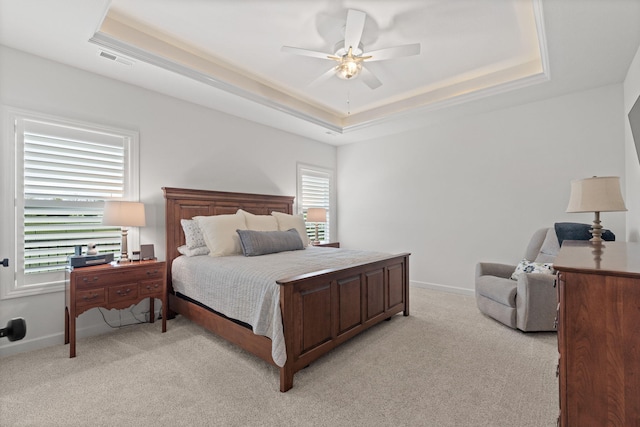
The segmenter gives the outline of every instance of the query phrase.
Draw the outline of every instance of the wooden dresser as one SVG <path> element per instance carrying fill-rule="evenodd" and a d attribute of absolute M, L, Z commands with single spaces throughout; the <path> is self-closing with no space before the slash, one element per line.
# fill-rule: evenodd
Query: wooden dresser
<path fill-rule="evenodd" d="M 599 426 L 613 426 L 640 427 L 640 243 L 606 242 L 599 246 L 589 242 L 565 241 L 553 265 L 558 271 L 558 287 L 559 299 L 558 324 L 560 411 L 559 425 L 580 427 Z"/>

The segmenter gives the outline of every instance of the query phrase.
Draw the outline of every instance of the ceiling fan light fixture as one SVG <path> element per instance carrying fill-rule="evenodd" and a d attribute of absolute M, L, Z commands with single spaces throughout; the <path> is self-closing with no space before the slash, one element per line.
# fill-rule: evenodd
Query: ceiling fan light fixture
<path fill-rule="evenodd" d="M 361 40 L 365 25 L 366 13 L 350 8 L 347 12 L 347 17 L 344 28 L 344 38 L 335 45 L 333 54 L 288 46 L 283 46 L 281 50 L 299 55 L 336 61 L 337 65 L 324 73 L 316 81 L 327 79 L 334 74 L 341 79 L 346 80 L 354 79 L 362 74 L 362 82 L 371 89 L 375 89 L 381 86 L 382 82 L 367 68 L 363 67 L 363 62 L 368 60 L 375 61 L 387 60 L 399 57 L 416 55 L 420 53 L 420 44 L 416 43 L 375 50 L 365 54 L 364 48 Z"/>
<path fill-rule="evenodd" d="M 362 69 L 362 62 L 355 59 L 354 57 L 344 56 L 340 62 L 336 67 L 336 75 L 341 78 L 347 80 L 355 77 L 359 74 Z"/>

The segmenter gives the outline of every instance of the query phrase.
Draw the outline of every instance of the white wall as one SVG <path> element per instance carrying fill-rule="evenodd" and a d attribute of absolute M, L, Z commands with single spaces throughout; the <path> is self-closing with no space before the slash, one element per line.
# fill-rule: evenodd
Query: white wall
<path fill-rule="evenodd" d="M 147 226 L 141 229 L 141 242 L 154 244 L 158 259 L 164 259 L 164 203 L 161 187 L 167 186 L 286 195 L 296 195 L 296 161 L 332 169 L 336 168 L 336 151 L 335 147 L 300 137 L 97 75 L 0 46 L 0 104 L 68 118 L 127 128 L 140 131 L 140 200 L 146 204 Z M 4 326 L 11 317 L 24 317 L 27 322 L 28 333 L 26 339 L 10 344 L 5 339 L 0 344 L 0 355 L 63 342 L 64 293 L 56 293 L 0 301 L 0 325 Z M 78 317 L 79 337 L 107 329 L 97 310 L 92 310 Z M 117 319 L 117 312 L 112 311 L 109 318 Z"/>
<path fill-rule="evenodd" d="M 492 261 L 516 264 L 523 255 L 531 234 L 538 228 L 553 226 L 554 222 L 564 221 L 592 223 L 593 214 L 565 214 L 570 192 L 570 180 L 598 175 L 624 176 L 625 141 L 622 122 L 623 97 L 621 85 L 613 85 L 507 109 L 441 123 L 392 137 L 338 147 L 339 234 L 342 245 L 391 252 L 412 252 L 410 270 L 412 284 L 469 293 L 474 289 L 474 272 L 477 261 Z M 602 223 L 622 240 L 626 238 L 624 213 L 602 213 Z"/>
<path fill-rule="evenodd" d="M 626 165 L 626 181 L 627 183 L 625 201 L 628 209 L 627 216 L 627 226 L 628 240 L 636 242 L 640 241 L 640 165 L 629 122 L 627 117 L 629 112 L 640 95 L 640 47 L 639 47 L 630 67 L 623 85 L 624 93 L 624 121 L 625 143 Z"/>
<path fill-rule="evenodd" d="M 141 230 L 141 243 L 154 243 L 158 257 L 164 259 L 164 213 L 161 186 L 167 186 L 295 195 L 295 166 L 297 161 L 335 169 L 337 156 L 339 235 L 343 246 L 391 252 L 411 251 L 411 280 L 414 285 L 439 287 L 471 294 L 475 264 L 480 260 L 517 263 L 533 230 L 561 221 L 591 222 L 592 214 L 564 214 L 568 200 L 570 180 L 595 175 L 617 175 L 629 182 L 625 198 L 631 213 L 640 211 L 640 173 L 629 130 L 623 119 L 640 91 L 640 60 L 637 54 L 624 85 L 609 86 L 508 109 L 436 124 L 392 137 L 335 148 L 162 95 L 0 46 L 0 104 L 140 131 L 140 197 L 147 207 L 147 226 Z M 14 343 L 0 342 L 0 355 L 62 343 L 64 296 L 60 293 L 0 301 L 0 327 L 11 317 L 23 316 L 29 322 L 27 339 Z M 638 235 L 639 220 L 630 220 L 627 234 L 624 213 L 603 213 L 603 225 L 613 230 L 620 240 Z M 79 336 L 107 330 L 95 309 L 78 318 Z"/>

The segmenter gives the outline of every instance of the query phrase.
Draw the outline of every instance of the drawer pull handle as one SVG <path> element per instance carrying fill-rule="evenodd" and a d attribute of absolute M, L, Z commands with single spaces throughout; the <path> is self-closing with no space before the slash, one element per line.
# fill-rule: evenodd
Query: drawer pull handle
<path fill-rule="evenodd" d="M 147 271 L 146 274 L 149 275 L 154 275 L 158 274 L 158 270 L 157 269 L 152 271 Z"/>
<path fill-rule="evenodd" d="M 120 289 L 116 291 L 117 294 L 121 296 L 124 296 L 130 293 L 132 289 L 128 288 L 125 290 L 120 290 Z"/>
<path fill-rule="evenodd" d="M 89 301 L 94 299 L 100 296 L 99 295 L 98 293 L 94 293 L 96 294 L 88 295 L 83 295 L 83 300 L 85 301 Z"/>
<path fill-rule="evenodd" d="M 92 279 L 86 278 L 88 277 L 83 277 L 82 279 L 85 283 L 91 281 L 93 282 L 98 281 L 99 277 L 98 276 L 94 276 Z"/>
<path fill-rule="evenodd" d="M 153 287 L 151 285 L 147 285 L 146 288 L 148 290 L 157 289 L 159 286 L 159 284 L 154 284 Z"/>

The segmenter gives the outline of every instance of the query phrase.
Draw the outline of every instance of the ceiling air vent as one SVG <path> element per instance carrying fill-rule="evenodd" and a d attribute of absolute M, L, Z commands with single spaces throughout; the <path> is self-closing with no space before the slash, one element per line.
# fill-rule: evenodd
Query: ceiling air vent
<path fill-rule="evenodd" d="M 120 63 L 127 66 L 132 66 L 134 62 L 130 60 L 121 56 L 119 56 L 113 53 L 101 50 L 99 52 L 99 56 L 106 59 Z"/>

